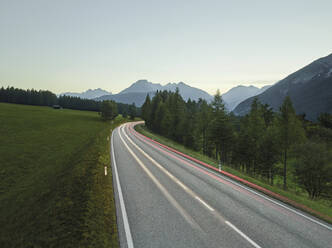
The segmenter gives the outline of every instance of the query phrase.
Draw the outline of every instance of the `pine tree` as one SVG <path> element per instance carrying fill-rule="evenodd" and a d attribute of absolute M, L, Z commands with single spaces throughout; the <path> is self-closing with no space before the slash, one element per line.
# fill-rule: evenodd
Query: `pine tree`
<path fill-rule="evenodd" d="M 226 162 L 227 158 L 227 149 L 230 144 L 232 139 L 233 133 L 232 127 L 228 116 L 227 115 L 223 101 L 221 97 L 220 91 L 218 90 L 211 104 L 212 106 L 212 119 L 210 127 L 210 137 L 213 141 L 215 145 L 216 153 L 216 159 L 220 159 L 220 161 Z"/>
<path fill-rule="evenodd" d="M 196 114 L 196 118 L 195 123 L 197 123 L 196 128 L 197 126 L 197 134 L 198 132 L 197 138 L 201 136 L 202 141 L 196 143 L 201 143 L 201 148 L 203 152 L 204 156 L 208 154 L 208 127 L 210 123 L 212 115 L 212 109 L 205 100 L 199 99 L 198 106 L 198 113 Z"/>
<path fill-rule="evenodd" d="M 149 125 L 150 120 L 149 120 L 151 109 L 151 102 L 149 94 L 147 94 L 144 104 L 142 106 L 142 117 L 144 121 L 145 119 L 145 123 L 148 127 Z"/>
<path fill-rule="evenodd" d="M 132 103 L 129 107 L 129 111 L 130 119 L 133 120 L 134 120 L 137 115 L 137 111 L 136 108 L 135 103 Z"/>
<path fill-rule="evenodd" d="M 279 136 L 280 144 L 282 149 L 283 165 L 284 165 L 283 170 L 283 177 L 284 179 L 283 186 L 286 191 L 287 187 L 287 163 L 289 150 L 293 144 L 302 142 L 305 138 L 304 128 L 302 126 L 300 121 L 298 120 L 290 98 L 288 95 L 285 99 L 280 109 L 280 113 L 278 117 Z"/>
<path fill-rule="evenodd" d="M 272 186 L 274 181 L 274 176 L 276 172 L 276 164 L 280 159 L 280 145 L 278 139 L 274 138 L 278 136 L 278 129 L 276 125 L 272 122 L 271 124 L 264 133 L 262 138 L 261 139 L 260 145 L 258 153 L 258 163 L 260 167 L 260 174 L 267 178 L 269 181 Z"/>
<path fill-rule="evenodd" d="M 154 131 L 156 131 L 155 126 L 155 122 L 154 124 L 155 118 L 155 116 L 157 111 L 158 105 L 159 105 L 161 101 L 160 92 L 157 91 L 155 95 L 152 99 L 151 104 L 151 108 L 148 119 L 149 121 L 150 122 L 146 123 L 148 128 L 149 128 Z"/>
<path fill-rule="evenodd" d="M 248 117 L 248 122 L 246 127 L 248 139 L 247 142 L 247 149 L 249 150 L 247 159 L 251 162 L 249 164 L 250 166 L 250 172 L 254 174 L 254 176 L 257 172 L 259 153 L 262 140 L 263 137 L 265 132 L 265 124 L 260 106 L 260 103 L 259 103 L 257 98 L 255 98 L 252 103 L 251 106 L 251 110 Z"/>

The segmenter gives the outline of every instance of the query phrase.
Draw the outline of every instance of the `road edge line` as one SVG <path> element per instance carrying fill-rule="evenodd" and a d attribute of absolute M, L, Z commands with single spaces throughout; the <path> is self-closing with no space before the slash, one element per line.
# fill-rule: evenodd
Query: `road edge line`
<path fill-rule="evenodd" d="M 267 189 L 255 184 L 248 181 L 225 171 L 221 171 L 213 166 L 203 162 L 184 153 L 180 152 L 173 148 L 167 146 L 144 135 L 140 133 L 133 128 L 132 130 L 144 138 L 162 147 L 183 157 L 194 162 L 203 166 L 208 169 L 212 169 L 216 173 L 226 177 L 235 181 L 233 183 L 240 185 L 239 186 L 243 186 L 237 183 L 241 183 L 250 188 L 246 190 L 254 189 L 265 195 L 261 195 L 257 192 L 254 193 L 263 197 L 276 204 L 285 208 L 317 224 L 330 230 L 332 230 L 332 227 L 318 221 L 323 221 L 328 224 L 332 224 L 332 218 L 316 211 L 306 206 L 289 199 L 288 198 L 273 192 Z M 304 212 L 313 215 L 313 217 L 318 218 L 318 220 L 316 220 L 297 211 L 295 209 L 303 211 Z M 285 204 L 295 208 L 294 210 L 290 208 L 279 203 L 273 200 L 278 200 Z M 137 125 L 143 124 L 143 122 L 133 123 L 133 127 Z M 265 197 L 267 196 L 271 197 L 272 199 Z"/>
<path fill-rule="evenodd" d="M 123 197 L 122 190 L 118 174 L 118 172 L 115 158 L 114 147 L 114 131 L 117 130 L 119 128 L 115 128 L 117 129 L 113 130 L 111 140 L 111 164 L 113 165 L 115 174 L 115 178 L 117 186 L 119 198 L 120 205 L 122 216 L 125 234 L 126 234 L 127 247 L 130 248 L 134 248 L 132 237 L 128 220 L 128 218 L 127 214 Z"/>

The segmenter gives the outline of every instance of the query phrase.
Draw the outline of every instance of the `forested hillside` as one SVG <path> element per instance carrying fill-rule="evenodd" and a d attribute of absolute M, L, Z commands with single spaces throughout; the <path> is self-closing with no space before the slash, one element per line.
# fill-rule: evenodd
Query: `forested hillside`
<path fill-rule="evenodd" d="M 142 116 L 150 130 L 172 139 L 238 170 L 265 181 L 272 185 L 276 182 L 286 190 L 290 187 L 299 188 L 306 192 L 311 199 L 326 198 L 332 198 L 332 187 L 331 183 L 332 173 L 332 114 L 322 114 L 319 119 L 319 123 L 315 123 L 305 120 L 303 116 L 297 116 L 289 97 L 285 98 L 278 112 L 274 112 L 267 104 L 263 105 L 256 98 L 252 103 L 250 113 L 243 117 L 237 117 L 227 112 L 219 92 L 215 95 L 213 100 L 210 104 L 201 99 L 197 102 L 189 100 L 185 103 L 178 91 L 174 92 L 161 91 L 157 93 L 151 100 L 148 95 L 142 109 Z"/>

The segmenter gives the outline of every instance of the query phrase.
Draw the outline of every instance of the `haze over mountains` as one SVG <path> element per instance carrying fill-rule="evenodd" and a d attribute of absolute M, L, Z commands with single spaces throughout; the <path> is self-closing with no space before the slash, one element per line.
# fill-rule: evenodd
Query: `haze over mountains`
<path fill-rule="evenodd" d="M 272 86 L 270 85 L 264 86 L 261 88 L 256 87 L 252 85 L 250 86 L 246 86 L 240 85 L 231 89 L 222 95 L 223 100 L 225 101 L 225 105 L 228 110 L 231 111 L 240 103 L 250 97 L 255 96 L 260 94 Z"/>
<path fill-rule="evenodd" d="M 259 88 L 252 86 L 237 86 L 222 95 L 226 107 L 228 111 L 232 111 L 237 115 L 245 115 L 250 111 L 250 107 L 254 97 L 258 97 L 259 101 L 264 104 L 268 104 L 272 107 L 274 111 L 278 111 L 285 97 L 289 95 L 292 100 L 295 109 L 298 114 L 306 114 L 306 118 L 310 120 L 316 120 L 319 114 L 323 112 L 332 113 L 332 54 L 313 62 L 288 76 L 284 79 L 271 86 L 270 85 Z M 129 104 L 135 103 L 139 107 L 143 105 L 147 94 L 153 97 L 156 91 L 166 90 L 171 91 L 175 91 L 177 87 L 184 100 L 192 99 L 197 101 L 200 97 L 210 102 L 214 97 L 202 90 L 188 85 L 182 82 L 176 83 L 169 83 L 165 85 L 157 84 L 144 80 L 138 80 L 129 87 L 114 95 L 101 89 L 91 90 L 81 93 L 62 93 L 66 95 L 77 96 L 83 98 L 94 99 L 99 101 L 106 100 L 113 100 L 117 102 Z"/>
<path fill-rule="evenodd" d="M 105 95 L 113 94 L 112 93 L 107 91 L 100 88 L 96 89 L 93 89 L 95 90 L 90 89 L 84 92 L 80 93 L 69 92 L 61 93 L 60 96 L 63 95 L 75 97 L 79 97 L 85 99 L 92 99 Z"/>
<path fill-rule="evenodd" d="M 184 100 L 188 100 L 189 98 L 196 101 L 200 98 L 204 99 L 209 102 L 214 98 L 209 94 L 202 90 L 188 85 L 182 82 L 176 83 L 169 83 L 163 86 L 160 84 L 156 84 L 149 82 L 146 80 L 139 80 L 134 83 L 129 87 L 117 94 L 111 95 L 107 95 L 100 97 L 96 98 L 96 100 L 112 100 L 123 103 L 131 104 L 134 102 L 138 106 L 142 106 L 148 93 L 152 98 L 156 91 L 163 91 L 161 90 L 174 91 L 178 88 L 180 93 Z"/>
<path fill-rule="evenodd" d="M 332 113 L 332 54 L 331 54 L 313 62 L 288 76 L 257 96 L 261 103 L 268 104 L 276 111 L 278 111 L 285 97 L 289 95 L 292 101 L 297 114 L 306 114 L 306 118 L 310 120 L 316 120 L 320 113 L 325 112 Z M 250 111 L 250 107 L 254 97 L 251 97 L 241 103 L 234 109 L 234 113 L 238 115 L 245 115 Z"/>
<path fill-rule="evenodd" d="M 138 80 L 129 87 L 121 91 L 120 93 L 111 95 L 111 93 L 101 89 L 91 90 L 81 93 L 64 93 L 60 95 L 66 95 L 84 98 L 93 99 L 100 101 L 105 100 L 113 100 L 117 102 L 128 104 L 135 103 L 136 106 L 142 106 L 146 98 L 146 96 L 148 93 L 152 99 L 156 91 L 161 91 L 165 90 L 170 91 L 176 91 L 176 88 L 179 88 L 179 92 L 186 102 L 189 98 L 196 101 L 200 98 L 204 99 L 209 102 L 213 100 L 213 96 L 202 90 L 188 85 L 182 82 L 176 83 L 169 83 L 163 86 L 163 85 L 150 82 L 146 80 Z M 222 96 L 225 102 L 226 108 L 230 111 L 232 111 L 238 103 L 252 96 L 259 94 L 269 87 L 269 86 L 264 87 L 260 89 L 254 86 L 238 86 L 233 88 L 224 94 Z"/>

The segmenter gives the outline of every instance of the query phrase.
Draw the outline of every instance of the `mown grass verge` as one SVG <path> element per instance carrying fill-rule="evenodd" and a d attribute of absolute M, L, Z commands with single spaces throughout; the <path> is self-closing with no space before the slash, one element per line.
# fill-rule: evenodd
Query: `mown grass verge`
<path fill-rule="evenodd" d="M 291 190 L 286 191 L 281 188 L 277 186 L 273 186 L 258 179 L 254 178 L 231 167 L 223 165 L 222 170 L 223 170 L 257 185 L 267 189 L 282 196 L 286 197 L 295 202 L 301 204 L 318 212 L 323 215 L 318 215 L 314 213 L 310 213 L 332 224 L 332 207 L 331 202 L 323 199 L 313 201 L 309 199 L 305 193 Z M 209 157 L 205 156 L 201 153 L 190 149 L 174 141 L 160 135 L 156 134 L 149 130 L 143 125 L 136 125 L 135 129 L 142 134 L 154 140 L 188 155 L 201 161 L 209 164 L 217 168 L 219 167 L 216 161 Z"/>
<path fill-rule="evenodd" d="M 0 247 L 118 247 L 118 242 L 110 163 L 109 140 L 111 129 L 123 122 L 128 121 L 120 116 L 111 124 L 107 122 L 102 122 L 96 112 L 65 110 L 55 110 L 51 108 L 0 103 L 0 228 Z M 108 175 L 104 176 L 104 166 L 108 166 Z"/>

